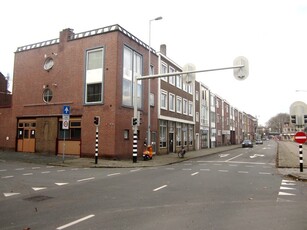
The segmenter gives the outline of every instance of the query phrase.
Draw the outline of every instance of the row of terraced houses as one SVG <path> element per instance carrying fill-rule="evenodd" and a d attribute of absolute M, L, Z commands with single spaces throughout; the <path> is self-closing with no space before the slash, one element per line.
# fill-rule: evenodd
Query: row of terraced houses
<path fill-rule="evenodd" d="M 166 45 L 162 45 L 158 52 L 117 24 L 76 34 L 72 29 L 65 29 L 60 32 L 59 38 L 18 47 L 15 53 L 12 94 L 8 93 L 6 80 L 2 73 L 0 78 L 1 90 L 0 123 L 0 148 L 23 152 L 47 154 L 70 154 L 82 157 L 94 157 L 96 138 L 99 143 L 98 152 L 100 157 L 116 159 L 132 159 L 133 143 L 133 130 L 132 123 L 134 99 L 134 77 L 141 75 L 162 74 L 183 71 L 179 65 L 167 56 Z M 152 79 L 149 90 L 147 80 L 138 81 L 136 103 L 142 121 L 138 128 L 138 157 L 142 155 L 148 131 L 148 112 L 150 108 L 150 120 L 151 143 L 154 154 L 166 154 L 178 151 L 182 145 L 189 151 L 240 143 L 244 139 L 254 139 L 257 122 L 256 118 L 232 106 L 229 102 L 213 92 L 203 83 L 195 80 L 190 83 L 184 82 L 182 75 Z M 70 106 L 69 130 L 63 125 L 63 111 L 64 106 Z M 99 133 L 96 137 L 95 115 L 100 117 Z M 149 66 L 149 48 L 151 61 Z M 66 123 L 68 117 L 64 117 Z"/>

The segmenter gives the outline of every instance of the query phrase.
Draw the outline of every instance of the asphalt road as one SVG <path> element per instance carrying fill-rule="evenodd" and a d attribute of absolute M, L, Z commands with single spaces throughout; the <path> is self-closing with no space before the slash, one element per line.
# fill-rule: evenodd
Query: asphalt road
<path fill-rule="evenodd" d="M 250 229 L 265 230 L 269 229 L 290 230 L 307 230 L 306 214 L 307 210 L 307 189 L 306 182 L 295 181 L 280 175 L 275 167 L 276 151 L 276 142 L 266 142 L 253 148 L 237 149 L 225 152 L 171 165 L 147 168 L 116 168 L 112 169 L 68 168 L 12 162 L 0 163 L 0 229 L 103 229 L 211 229 L 224 230 Z"/>

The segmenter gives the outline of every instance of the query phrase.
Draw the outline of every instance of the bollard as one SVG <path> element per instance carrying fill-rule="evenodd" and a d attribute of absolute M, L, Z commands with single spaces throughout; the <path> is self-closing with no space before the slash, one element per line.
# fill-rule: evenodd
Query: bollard
<path fill-rule="evenodd" d="M 98 126 L 96 126 L 96 140 L 95 155 L 95 164 L 99 163 L 98 162 Z"/>
<path fill-rule="evenodd" d="M 299 156 L 300 168 L 300 172 L 303 172 L 303 151 L 302 144 L 299 144 Z"/>

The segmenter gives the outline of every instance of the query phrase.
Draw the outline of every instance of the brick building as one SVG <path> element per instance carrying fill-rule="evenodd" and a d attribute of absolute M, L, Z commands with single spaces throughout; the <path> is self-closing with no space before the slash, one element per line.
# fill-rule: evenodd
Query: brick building
<path fill-rule="evenodd" d="M 72 29 L 66 29 L 60 32 L 60 38 L 46 41 L 18 48 L 15 54 L 13 111 L 13 115 L 17 120 L 12 130 L 17 130 L 17 136 L 16 147 L 17 151 L 57 154 L 63 153 L 84 156 L 93 156 L 95 149 L 95 134 L 94 116 L 100 116 L 101 120 L 99 128 L 99 155 L 109 158 L 129 158 L 132 153 L 132 134 L 131 119 L 133 115 L 133 78 L 137 75 L 143 75 L 148 73 L 148 67 L 143 64 L 148 62 L 148 46 L 118 25 L 108 27 L 75 34 Z M 147 86 L 141 80 L 138 84 L 138 109 L 143 112 L 143 122 L 139 129 L 138 137 L 141 141 L 146 136 L 147 118 L 146 110 L 148 101 L 146 96 Z M 63 129 L 62 121 L 63 105 L 70 105 L 70 130 Z M 151 56 L 151 63 L 157 73 L 158 58 L 154 51 Z M 153 115 L 151 124 L 153 132 L 157 132 L 157 117 Z M 157 92 L 157 80 L 153 80 L 151 86 L 153 92 Z M 157 109 L 155 105 L 151 109 L 153 114 L 157 114 Z M 143 152 L 140 144 L 138 152 Z"/>
<path fill-rule="evenodd" d="M 59 38 L 19 47 L 15 53 L 12 106 L 8 108 L 0 108 L 0 142 L 0 148 L 11 149 L 22 152 L 34 152 L 51 155 L 64 153 L 84 157 L 94 157 L 96 146 L 96 127 L 94 123 L 94 116 L 100 116 L 100 123 L 98 130 L 98 141 L 99 157 L 115 159 L 125 159 L 132 158 L 133 140 L 132 118 L 134 113 L 133 83 L 135 76 L 148 75 L 154 73 L 169 73 L 181 71 L 184 69 L 166 55 L 166 46 L 161 46 L 161 51 L 157 52 L 119 25 L 114 25 L 75 34 L 72 29 L 65 29 L 60 32 Z M 138 128 L 138 156 L 142 155 L 144 148 L 143 144 L 146 140 L 148 127 L 148 108 L 150 108 L 150 118 L 151 144 L 156 154 L 166 154 L 178 151 L 183 145 L 188 151 L 203 148 L 211 148 L 228 144 L 232 139 L 237 145 L 245 136 L 253 137 L 254 121 L 249 115 L 236 111 L 231 119 L 231 105 L 222 98 L 214 94 L 205 85 L 194 80 L 188 84 L 181 75 L 176 75 L 152 80 L 149 94 L 147 80 L 137 81 L 137 108 L 143 120 Z M 63 106 L 70 106 L 69 123 L 69 129 L 66 129 L 67 116 L 63 121 Z M 151 51 L 151 61 L 149 69 L 149 47 Z M 235 127 L 231 126 L 230 122 L 234 122 Z"/>

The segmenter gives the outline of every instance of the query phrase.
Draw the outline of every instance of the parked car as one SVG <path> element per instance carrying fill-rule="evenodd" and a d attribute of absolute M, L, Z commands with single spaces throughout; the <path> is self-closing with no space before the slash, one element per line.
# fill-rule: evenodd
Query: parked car
<path fill-rule="evenodd" d="M 253 144 L 251 140 L 244 140 L 242 143 L 242 148 L 247 147 L 251 147 L 252 149 L 253 145 Z"/>
<path fill-rule="evenodd" d="M 256 144 L 263 144 L 263 141 L 261 139 L 257 139 L 255 143 Z"/>

